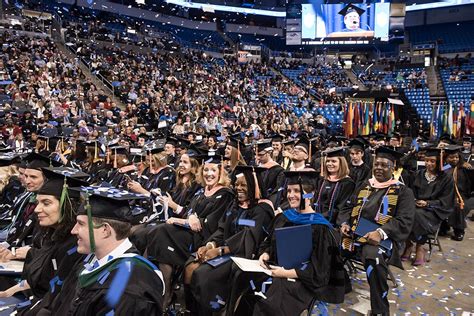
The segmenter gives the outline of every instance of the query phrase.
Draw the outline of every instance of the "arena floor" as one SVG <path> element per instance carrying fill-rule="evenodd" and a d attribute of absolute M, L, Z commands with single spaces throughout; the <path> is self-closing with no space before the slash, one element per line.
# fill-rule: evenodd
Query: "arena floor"
<path fill-rule="evenodd" d="M 468 220 L 468 227 L 466 231 L 465 239 L 461 242 L 456 242 L 447 237 L 440 237 L 443 253 L 435 248 L 430 262 L 421 267 L 413 267 L 410 262 L 404 263 L 405 271 L 391 266 L 393 273 L 398 281 L 399 285 L 396 289 L 389 283 L 391 287 L 389 298 L 391 306 L 391 315 L 474 315 L 474 274 L 472 270 L 474 266 L 474 222 Z M 348 295 L 344 304 L 330 306 L 329 315 L 365 315 L 370 308 L 369 289 L 366 279 L 365 272 L 358 272 L 354 277 L 353 292 Z"/>

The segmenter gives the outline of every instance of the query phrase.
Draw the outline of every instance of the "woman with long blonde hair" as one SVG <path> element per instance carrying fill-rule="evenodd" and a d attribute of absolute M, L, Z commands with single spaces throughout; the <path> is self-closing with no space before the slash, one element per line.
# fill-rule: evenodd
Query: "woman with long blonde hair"
<path fill-rule="evenodd" d="M 198 249 L 204 241 L 217 231 L 219 220 L 228 209 L 234 198 L 234 194 L 230 186 L 230 180 L 223 166 L 223 157 L 218 155 L 200 156 L 203 163 L 198 172 L 199 178 L 202 182 L 204 189 L 199 191 L 193 198 L 188 206 L 183 211 L 185 215 L 183 219 L 174 217 L 168 219 L 165 225 L 159 225 L 149 234 L 148 251 L 149 258 L 158 263 L 165 281 L 165 288 L 164 309 L 170 304 L 172 291 L 172 277 L 174 269 L 184 266 L 190 255 Z M 189 292 L 188 287 L 184 291 Z"/>
<path fill-rule="evenodd" d="M 323 155 L 321 167 L 322 170 L 316 192 L 315 201 L 315 210 L 320 213 L 333 224 L 335 224 L 339 213 L 346 208 L 350 208 L 350 204 L 348 203 L 355 189 L 355 183 L 349 176 L 349 169 L 347 161 L 344 155 L 344 149 L 340 147 L 324 151 Z"/>

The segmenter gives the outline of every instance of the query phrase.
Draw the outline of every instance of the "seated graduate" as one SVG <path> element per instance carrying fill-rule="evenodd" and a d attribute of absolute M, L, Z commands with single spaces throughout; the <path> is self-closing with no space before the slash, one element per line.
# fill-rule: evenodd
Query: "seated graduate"
<path fill-rule="evenodd" d="M 362 185 L 365 181 L 371 177 L 372 172 L 371 167 L 364 161 L 365 149 L 365 145 L 362 141 L 357 139 L 354 139 L 349 142 L 350 163 L 349 168 L 350 170 L 349 175 L 352 179 L 355 182 L 356 186 Z"/>
<path fill-rule="evenodd" d="M 268 227 L 273 217 L 273 209 L 270 201 L 261 199 L 262 176 L 267 172 L 265 168 L 246 166 L 237 166 L 235 170 L 236 176 L 234 187 L 238 198 L 227 210 L 224 216 L 219 222 L 218 230 L 197 250 L 196 257 L 192 256 L 189 263 L 186 267 L 184 280 L 187 309 L 193 314 L 204 315 L 209 315 L 225 307 L 221 304 L 213 305 L 209 304 L 219 295 L 224 302 L 230 295 L 232 283 L 227 281 L 231 279 L 232 267 L 231 255 L 250 259 L 254 259 L 257 255 L 258 248 L 261 242 L 267 235 Z M 216 256 L 225 259 L 218 263 L 213 263 Z"/>
<path fill-rule="evenodd" d="M 34 153 L 30 153 L 25 159 L 27 163 L 24 174 L 24 184 L 28 193 L 21 198 L 23 199 L 17 199 L 12 209 L 11 218 L 11 222 L 1 231 L 1 241 L 5 241 L 8 247 L 0 246 L 0 260 L 25 259 L 27 253 L 37 230 L 37 218 L 34 212 L 36 205 L 36 193 L 43 186 L 45 179 L 41 168 L 47 167 L 51 164 L 58 166 L 61 164 L 52 161 L 47 157 Z"/>
<path fill-rule="evenodd" d="M 127 237 L 130 232 L 132 216 L 129 200 L 144 198 L 143 196 L 124 191 L 110 189 L 105 192 L 97 187 L 81 187 L 80 190 L 85 196 L 78 211 L 77 221 L 71 232 L 77 239 L 77 252 L 81 254 L 89 254 L 86 259 L 86 263 L 78 275 L 70 275 L 64 280 L 61 292 L 49 306 L 40 311 L 37 315 L 105 315 L 109 313 L 117 315 L 157 315 L 161 314 L 164 288 L 161 272 L 151 262 L 137 254 L 137 250 Z"/>
<path fill-rule="evenodd" d="M 338 304 L 344 301 L 344 271 L 342 258 L 339 249 L 340 241 L 339 234 L 327 220 L 312 208 L 313 199 L 315 188 L 313 179 L 319 174 L 314 171 L 289 171 L 285 173 L 287 180 L 287 196 L 290 208 L 279 214 L 274 218 L 270 226 L 269 235 L 260 246 L 260 251 L 259 261 L 261 266 L 266 268 L 269 262 L 277 262 L 278 258 L 277 249 L 277 241 L 275 231 L 281 228 L 302 225 L 311 225 L 312 235 L 312 252 L 307 262 L 302 262 L 299 266 L 292 269 L 277 267 L 271 269 L 272 280 L 268 281 L 268 274 L 245 272 L 240 271 L 235 274 L 230 302 L 227 304 L 226 315 L 298 315 L 309 307 L 311 301 L 315 298 L 321 302 Z M 260 293 L 249 293 L 250 288 L 255 291 L 260 290 Z M 239 296 L 243 293 L 240 303 L 236 306 Z"/>
<path fill-rule="evenodd" d="M 376 152 L 373 175 L 357 193 L 357 199 L 354 207 L 339 214 L 338 220 L 343 237 L 342 247 L 348 255 L 357 254 L 364 264 L 370 288 L 371 314 L 378 314 L 389 315 L 387 272 L 387 266 L 386 259 L 389 259 L 388 263 L 403 269 L 399 255 L 399 243 L 405 240 L 410 233 L 415 211 L 413 191 L 393 178 L 394 167 L 402 154 L 385 147 L 378 147 Z M 361 220 L 366 220 L 380 227 L 358 237 L 355 233 Z M 381 246 L 381 242 L 385 240 L 392 241 L 390 250 Z M 359 245 L 355 247 L 356 240 Z"/>
<path fill-rule="evenodd" d="M 444 171 L 453 178 L 455 201 L 454 210 L 449 217 L 447 221 L 443 223 L 440 230 L 440 234 L 447 234 L 451 226 L 453 229 L 453 234 L 450 238 L 457 241 L 463 241 L 466 225 L 466 217 L 470 210 L 467 205 L 466 205 L 471 196 L 473 177 L 473 170 L 465 168 L 464 162 L 461 156 L 461 146 L 452 145 L 448 145 L 445 149 L 446 156 L 445 160 L 449 164 L 450 168 Z M 441 230 L 445 230 L 442 233 Z"/>
<path fill-rule="evenodd" d="M 220 219 L 232 203 L 234 196 L 234 192 L 229 187 L 230 181 L 223 165 L 223 157 L 216 155 L 209 156 L 205 155 L 199 158 L 204 160 L 203 164 L 198 173 L 203 182 L 204 190 L 197 195 L 195 195 L 187 209 L 187 213 L 185 218 L 179 218 L 173 217 L 168 219 L 165 225 L 159 225 L 148 234 L 149 245 L 147 249 L 149 259 L 159 263 L 160 270 L 163 272 L 166 288 L 166 293 L 164 301 L 164 308 L 167 308 L 171 300 L 172 276 L 176 268 L 183 268 L 190 255 L 198 249 L 218 228 L 218 223 Z"/>
<path fill-rule="evenodd" d="M 8 221 L 8 217 L 17 197 L 21 196 L 25 192 L 25 188 L 23 184 L 25 165 L 21 165 L 21 160 L 19 155 L 12 153 L 4 153 L 0 152 L 0 171 L 5 177 L 1 180 L 2 186 L 0 193 L 0 220 L 4 220 Z M 5 226 L 1 222 L 0 227 Z"/>
<path fill-rule="evenodd" d="M 165 145 L 164 140 L 160 140 L 155 143 L 153 148 L 147 151 L 149 164 L 149 168 L 145 169 L 139 178 L 135 180 L 129 178 L 127 182 L 127 187 L 130 191 L 148 196 L 150 199 L 144 200 L 141 202 L 141 206 L 146 209 L 149 215 L 148 222 L 154 219 L 166 220 L 169 214 L 165 214 L 164 209 L 162 205 L 158 205 L 157 201 L 163 196 L 172 191 L 175 185 L 176 171 L 167 164 L 168 155 L 164 151 Z"/>
<path fill-rule="evenodd" d="M 177 184 L 170 192 L 166 192 L 156 197 L 156 201 L 163 206 L 168 205 L 167 215 L 169 216 L 164 218 L 173 217 L 184 218 L 187 214 L 187 208 L 194 196 L 201 193 L 202 188 L 201 183 L 197 180 L 200 163 L 197 158 L 198 152 L 194 147 L 192 144 L 185 154 L 182 154 L 180 159 L 176 174 L 176 180 Z M 148 234 L 159 222 L 149 217 L 144 222 L 144 224 L 135 226 L 132 229 L 133 232 L 130 238 L 141 253 L 143 254 L 148 244 Z"/>
<path fill-rule="evenodd" d="M 263 177 L 263 185 L 262 189 L 265 190 L 264 194 L 271 200 L 273 204 L 276 204 L 278 197 L 278 189 L 282 186 L 285 179 L 284 174 L 283 175 L 284 169 L 277 162 L 273 160 L 272 155 L 273 149 L 273 145 L 271 140 L 265 140 L 256 143 L 256 156 L 260 167 L 265 168 L 265 173 Z"/>
<path fill-rule="evenodd" d="M 338 214 L 346 209 L 351 207 L 351 198 L 354 192 L 355 187 L 355 183 L 349 176 L 349 168 L 345 157 L 344 156 L 344 148 L 340 147 L 336 147 L 323 152 L 322 166 L 322 173 L 317 186 L 315 201 L 315 211 L 320 213 L 334 225 L 336 224 Z"/>
<path fill-rule="evenodd" d="M 79 204 L 79 192 L 71 190 L 67 187 L 88 184 L 75 178 L 73 174 L 63 175 L 59 168 L 44 168 L 43 172 L 48 180 L 37 193 L 36 198 L 37 204 L 34 211 L 38 219 L 38 223 L 40 227 L 26 256 L 21 281 L 16 285 L 5 291 L 0 293 L 0 297 L 9 297 L 20 291 L 25 291 L 30 289 L 34 296 L 31 305 L 26 306 L 18 313 L 22 315 L 35 315 L 38 310 L 57 295 L 61 290 L 62 281 L 72 272 L 72 267 L 83 260 L 83 256 L 76 252 L 76 238 L 69 233 L 75 223 L 75 213 Z"/>
<path fill-rule="evenodd" d="M 442 221 L 448 218 L 454 209 L 454 191 L 453 178 L 443 172 L 443 149 L 432 147 L 426 150 L 425 155 L 425 169 L 417 172 L 413 181 L 412 188 L 415 198 L 416 205 L 414 222 L 410 236 L 406 243 L 404 252 L 402 256 L 402 261 L 406 261 L 410 260 L 413 244 L 416 243 L 416 255 L 412 265 L 416 266 L 425 264 L 425 259 L 426 251 L 423 246 L 426 242 L 428 234 L 435 234 Z"/>

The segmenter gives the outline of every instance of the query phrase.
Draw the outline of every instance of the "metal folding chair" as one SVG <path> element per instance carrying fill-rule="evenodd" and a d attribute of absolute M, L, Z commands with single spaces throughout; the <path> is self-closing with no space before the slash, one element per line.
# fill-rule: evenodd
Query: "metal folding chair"
<path fill-rule="evenodd" d="M 354 274 L 358 271 L 365 271 L 365 268 L 362 262 L 356 259 L 350 258 L 345 258 L 344 260 L 344 264 L 348 269 L 350 273 L 350 274 Z M 397 288 L 399 284 L 394 276 L 393 272 L 391 270 L 389 265 L 387 263 L 387 268 L 388 278 L 392 283 L 394 288 Z"/>
<path fill-rule="evenodd" d="M 431 257 L 433 250 L 433 246 L 437 246 L 439 250 L 441 253 L 443 252 L 441 244 L 439 238 L 439 233 L 441 225 L 439 225 L 434 235 L 432 234 L 428 234 L 427 238 L 428 248 L 429 246 L 428 255 L 427 261 L 428 263 L 431 259 Z"/>

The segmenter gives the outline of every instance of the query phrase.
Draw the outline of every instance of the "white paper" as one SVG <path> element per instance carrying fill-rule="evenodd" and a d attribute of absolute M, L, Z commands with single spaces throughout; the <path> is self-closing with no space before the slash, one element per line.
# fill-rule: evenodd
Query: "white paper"
<path fill-rule="evenodd" d="M 20 273 L 23 271 L 24 261 L 12 260 L 11 261 L 5 262 L 0 262 L 0 275 L 2 271 L 4 271 Z"/>
<path fill-rule="evenodd" d="M 261 267 L 258 260 L 252 260 L 243 258 L 235 257 L 231 257 L 231 258 L 236 265 L 243 271 L 250 272 L 262 272 L 270 276 L 272 275 L 272 271 Z"/>

